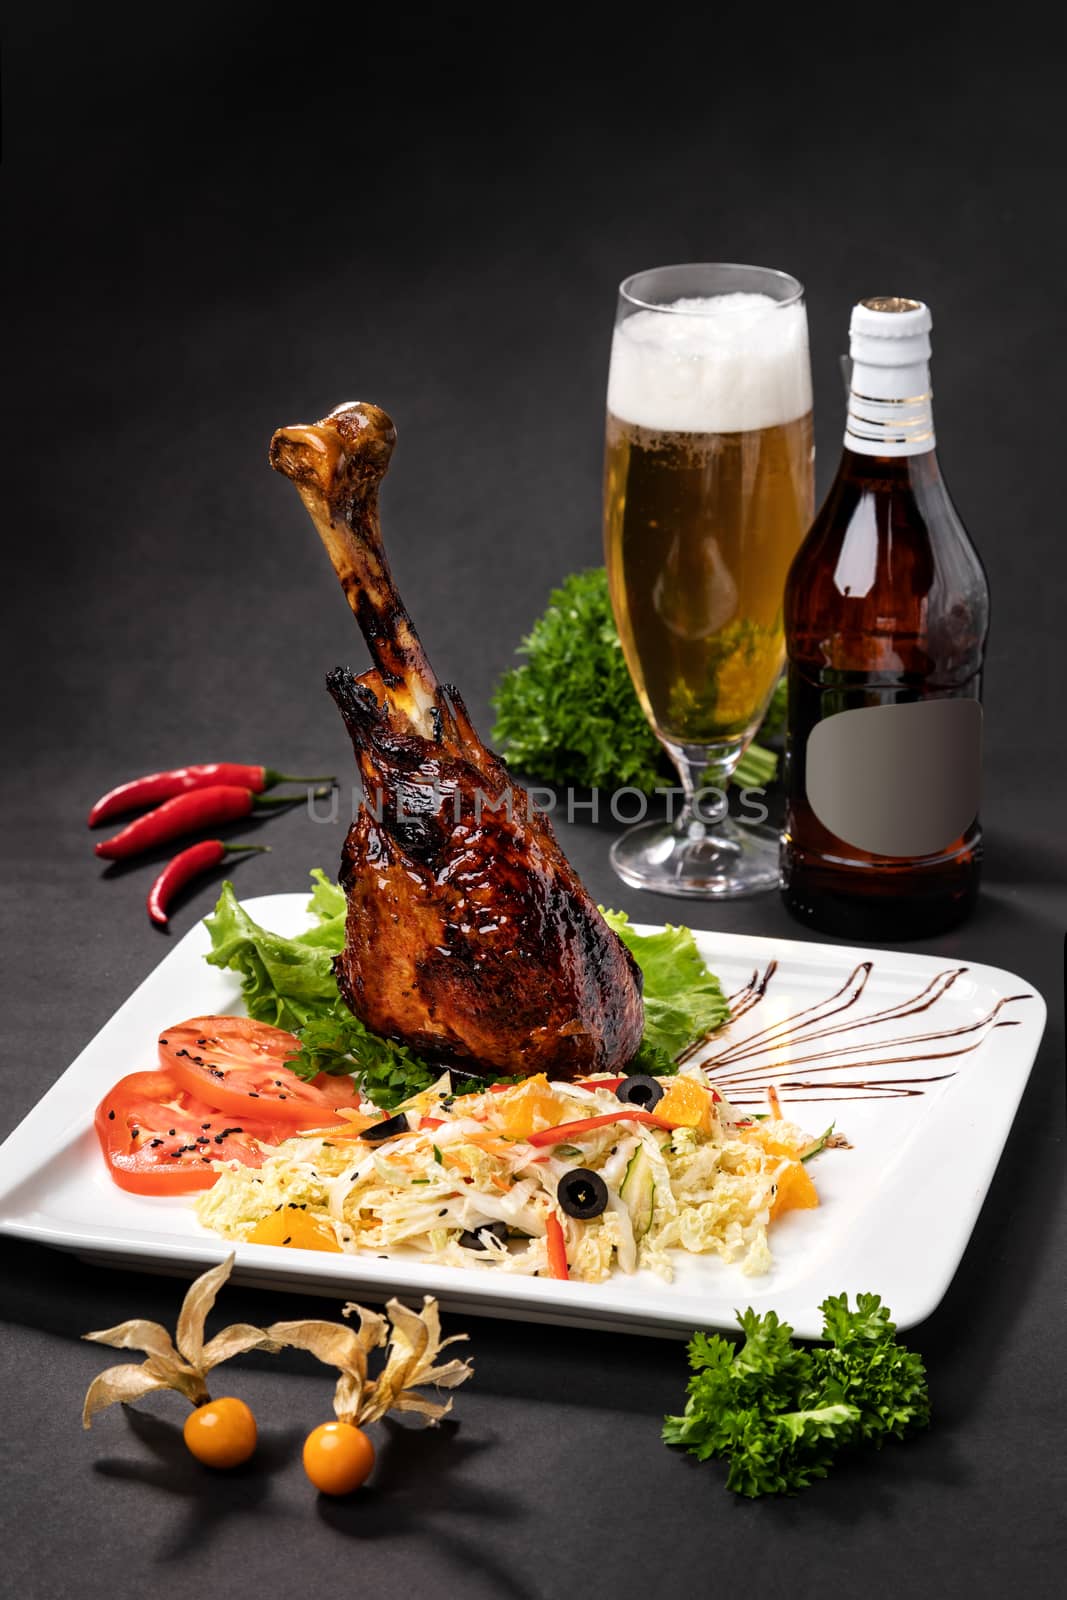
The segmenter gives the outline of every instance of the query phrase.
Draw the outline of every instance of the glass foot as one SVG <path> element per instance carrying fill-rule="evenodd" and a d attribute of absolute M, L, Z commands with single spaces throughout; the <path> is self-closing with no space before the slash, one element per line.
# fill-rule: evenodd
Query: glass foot
<path fill-rule="evenodd" d="M 711 898 L 735 898 L 779 888 L 779 840 L 771 829 L 740 825 L 728 816 L 711 825 L 689 815 L 672 822 L 650 822 L 633 827 L 614 842 L 610 854 L 613 867 L 621 879 L 632 887 L 666 895 Z"/>

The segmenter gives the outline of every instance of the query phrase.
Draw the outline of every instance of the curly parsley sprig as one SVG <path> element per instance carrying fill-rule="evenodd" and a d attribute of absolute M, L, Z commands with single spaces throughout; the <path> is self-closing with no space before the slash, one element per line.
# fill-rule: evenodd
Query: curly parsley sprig
<path fill-rule="evenodd" d="M 514 769 L 550 784 L 610 788 L 632 786 L 649 793 L 678 781 L 640 706 L 626 665 L 613 614 L 604 567 L 572 573 L 549 597 L 547 607 L 518 647 L 523 663 L 503 673 L 492 700 L 498 716 L 492 735 Z M 744 753 L 732 778 L 739 787 L 761 788 L 774 780 L 778 766 L 777 752 L 755 742 Z M 785 720 L 785 679 L 776 688 L 758 735 L 765 740 L 779 736 Z"/>
<path fill-rule="evenodd" d="M 791 1328 L 770 1311 L 761 1317 L 751 1309 L 737 1315 L 745 1340 L 739 1347 L 717 1335 L 695 1334 L 688 1347 L 692 1372 L 684 1414 L 664 1418 L 663 1439 L 669 1444 L 683 1446 L 700 1460 L 721 1456 L 728 1464 L 726 1487 L 746 1497 L 795 1492 L 825 1476 L 843 1448 L 883 1442 L 929 1424 L 930 1409 L 925 1370 L 920 1356 L 897 1342 L 889 1311 L 877 1294 L 858 1294 L 853 1312 L 844 1293 L 822 1302 L 825 1345 L 809 1349 L 794 1343 Z"/>

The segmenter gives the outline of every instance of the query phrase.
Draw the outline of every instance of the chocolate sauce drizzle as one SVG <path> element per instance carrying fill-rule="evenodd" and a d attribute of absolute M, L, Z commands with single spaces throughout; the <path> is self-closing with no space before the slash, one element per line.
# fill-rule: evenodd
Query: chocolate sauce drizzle
<path fill-rule="evenodd" d="M 712 1052 L 699 1060 L 710 1080 L 738 1107 L 764 1103 L 766 1089 L 772 1084 L 796 1101 L 909 1098 L 925 1093 L 923 1086 L 955 1076 L 956 1069 L 906 1076 L 884 1076 L 881 1070 L 904 1065 L 937 1064 L 968 1055 L 979 1048 L 994 1028 L 1017 1026 L 1017 1019 L 1000 1017 L 1005 1007 L 1031 998 L 1025 994 L 1002 997 L 982 1018 L 950 1028 L 920 1027 L 871 1042 L 845 1042 L 846 1035 L 932 1012 L 967 968 L 961 967 L 939 973 L 914 995 L 873 1012 L 861 1011 L 837 1021 L 860 1002 L 873 971 L 872 961 L 859 963 L 838 988 L 824 999 L 738 1039 L 728 1039 L 715 1050 L 712 1035 L 697 1041 L 679 1058 L 687 1062 L 712 1043 Z M 774 959 L 729 998 L 732 1025 L 758 1006 L 765 998 L 779 967 Z"/>

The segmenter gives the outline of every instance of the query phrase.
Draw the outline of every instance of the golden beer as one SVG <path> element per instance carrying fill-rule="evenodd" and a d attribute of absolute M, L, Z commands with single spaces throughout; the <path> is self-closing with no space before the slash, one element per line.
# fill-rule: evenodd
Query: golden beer
<path fill-rule="evenodd" d="M 608 380 L 604 498 L 605 555 L 615 616 L 628 668 L 646 716 L 677 770 L 685 800 L 680 813 L 635 825 L 611 845 L 611 864 L 628 885 L 665 894 L 728 897 L 777 886 L 777 836 L 730 814 L 725 788 L 762 718 L 784 661 L 784 591 L 787 571 L 811 521 L 813 506 L 812 395 L 803 286 L 788 274 L 755 266 L 698 263 L 664 267 L 633 275 L 620 285 Z"/>
<path fill-rule="evenodd" d="M 713 433 L 653 429 L 608 414 L 605 471 L 605 543 L 613 605 L 627 663 L 647 717 L 662 736 L 674 743 L 709 745 L 745 741 L 760 721 L 784 660 L 783 578 L 813 516 L 811 411 L 785 422 L 741 432 Z"/>
<path fill-rule="evenodd" d="M 784 660 L 783 596 L 785 575 L 813 515 L 811 397 L 803 306 L 780 306 L 759 292 L 676 299 L 668 309 L 640 309 L 616 325 L 609 380 L 604 499 L 606 558 L 614 608 L 627 662 L 646 714 L 661 737 L 680 744 L 728 745 L 748 739 L 761 718 Z"/>

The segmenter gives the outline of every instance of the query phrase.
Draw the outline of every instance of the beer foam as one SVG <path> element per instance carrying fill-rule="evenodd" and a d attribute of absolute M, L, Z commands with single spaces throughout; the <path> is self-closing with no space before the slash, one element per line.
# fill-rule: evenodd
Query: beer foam
<path fill-rule="evenodd" d="M 608 411 L 621 420 L 657 431 L 741 432 L 783 424 L 805 415 L 812 406 L 806 315 L 802 304 L 780 305 L 764 294 L 732 293 L 710 297 L 677 299 L 667 311 L 644 310 L 633 313 L 615 328 L 608 388 Z"/>

